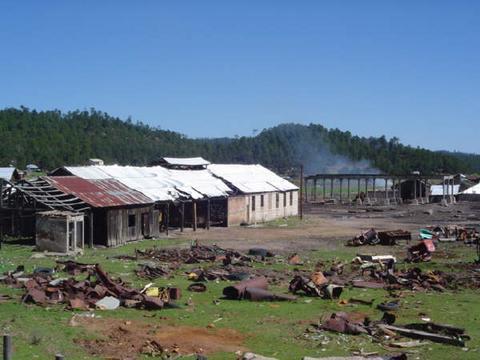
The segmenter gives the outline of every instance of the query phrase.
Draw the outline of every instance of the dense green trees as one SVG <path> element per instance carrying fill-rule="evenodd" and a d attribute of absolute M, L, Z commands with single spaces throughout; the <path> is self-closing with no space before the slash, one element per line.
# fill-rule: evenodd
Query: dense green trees
<path fill-rule="evenodd" d="M 381 171 L 393 173 L 407 173 L 418 169 L 421 173 L 461 172 L 480 171 L 480 155 L 432 151 L 402 145 L 397 138 L 387 139 L 383 136 L 378 138 L 367 138 L 354 136 L 350 133 L 313 124 L 307 126 L 295 124 L 285 124 L 264 130 L 255 137 L 247 137 L 212 139 L 190 139 L 178 133 L 156 129 L 141 123 L 133 123 L 129 120 L 123 121 L 96 110 L 62 113 L 58 110 L 39 112 L 22 107 L 18 109 L 10 108 L 0 111 L 0 166 L 12 164 L 22 169 L 27 163 L 34 163 L 48 170 L 66 164 L 84 164 L 88 158 L 99 157 L 110 163 L 141 165 L 161 156 L 202 156 L 215 162 L 261 163 L 273 169 L 286 173 L 295 171 L 300 163 L 305 164 L 308 172 L 333 171 Z"/>

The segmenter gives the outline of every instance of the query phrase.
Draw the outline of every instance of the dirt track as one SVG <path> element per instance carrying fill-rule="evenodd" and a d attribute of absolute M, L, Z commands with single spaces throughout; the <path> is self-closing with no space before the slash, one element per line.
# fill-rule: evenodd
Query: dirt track
<path fill-rule="evenodd" d="M 190 230 L 183 233 L 176 231 L 172 232 L 173 237 L 195 239 L 205 243 L 215 243 L 221 246 L 241 250 L 245 250 L 251 247 L 259 246 L 280 252 L 305 251 L 316 249 L 331 250 L 343 245 L 346 240 L 351 238 L 361 231 L 372 227 L 378 230 L 401 229 L 412 231 L 415 238 L 419 229 L 429 225 L 455 224 L 462 225 L 480 225 L 480 204 L 464 202 L 446 207 L 436 204 L 414 205 L 405 205 L 386 207 L 344 207 L 328 205 L 312 207 L 307 207 L 304 220 L 289 226 L 275 226 L 261 225 L 246 227 L 213 228 L 209 231 L 200 228 L 196 233 Z"/>

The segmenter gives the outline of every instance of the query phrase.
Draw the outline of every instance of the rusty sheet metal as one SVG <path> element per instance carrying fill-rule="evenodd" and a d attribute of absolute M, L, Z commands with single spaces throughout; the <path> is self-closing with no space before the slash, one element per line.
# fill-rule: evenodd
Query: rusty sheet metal
<path fill-rule="evenodd" d="M 242 281 L 232 286 L 228 286 L 223 289 L 223 295 L 230 299 L 240 299 L 244 298 L 246 289 L 247 287 L 251 288 L 262 289 L 266 290 L 268 287 L 268 280 L 264 277 L 258 277 L 256 278 Z"/>
<path fill-rule="evenodd" d="M 76 176 L 57 176 L 44 178 L 53 186 L 63 192 L 76 196 L 93 207 L 101 208 L 145 204 L 152 204 L 153 202 L 150 198 L 135 190 L 131 189 L 114 179 L 105 179 L 89 180 L 80 178 Z"/>

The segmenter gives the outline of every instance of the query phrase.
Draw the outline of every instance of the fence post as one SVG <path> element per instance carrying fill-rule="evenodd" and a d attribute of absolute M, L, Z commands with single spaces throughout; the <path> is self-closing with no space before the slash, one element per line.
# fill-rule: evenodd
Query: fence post
<path fill-rule="evenodd" d="M 12 358 L 12 344 L 11 335 L 4 335 L 3 338 L 3 360 L 11 360 Z"/>

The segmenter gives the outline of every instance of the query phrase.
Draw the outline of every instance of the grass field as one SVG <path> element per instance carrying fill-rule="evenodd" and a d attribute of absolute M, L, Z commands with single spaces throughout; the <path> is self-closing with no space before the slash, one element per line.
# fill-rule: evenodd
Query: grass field
<path fill-rule="evenodd" d="M 345 288 L 342 299 L 356 298 L 375 299 L 374 306 L 356 305 L 340 305 L 337 300 L 301 297 L 294 303 L 279 302 L 267 303 L 222 300 L 221 293 L 227 282 L 209 282 L 207 293 L 192 293 L 187 291 L 188 281 L 184 272 L 199 265 L 183 265 L 172 278 L 153 281 L 160 286 L 170 285 L 182 288 L 183 297 L 179 302 L 182 308 L 153 311 L 120 308 L 113 311 L 95 311 L 96 315 L 113 323 L 119 320 L 133 322 L 144 322 L 154 325 L 166 323 L 176 326 L 222 329 L 233 329 L 244 336 L 241 347 L 263 355 L 287 360 L 300 359 L 304 356 L 317 356 L 350 355 L 355 350 L 387 352 L 381 344 L 375 343 L 368 336 L 351 336 L 329 333 L 308 338 L 304 334 L 310 323 L 317 323 L 323 315 L 339 310 L 369 313 L 372 319 L 379 319 L 382 313 L 375 308 L 375 304 L 389 299 L 386 291 Z M 101 339 L 103 335 L 78 326 L 71 326 L 72 315 L 81 312 L 67 311 L 61 304 L 47 308 L 19 303 L 23 290 L 11 289 L 1 284 L 0 293 L 13 295 L 16 299 L 0 304 L 0 326 L 3 332 L 11 333 L 14 337 L 14 359 L 53 359 L 56 352 L 64 353 L 66 359 L 101 359 L 88 353 L 86 348 L 77 344 L 79 339 Z M 409 350 L 411 359 L 480 359 L 480 319 L 479 290 L 460 290 L 460 291 L 407 293 L 401 300 L 401 307 L 397 315 L 397 323 L 419 322 L 422 316 L 430 317 L 432 321 L 465 327 L 472 338 L 464 349 L 452 346 L 430 343 L 424 346 Z M 133 254 L 135 248 L 142 249 L 157 246 L 188 245 L 188 240 L 145 240 L 115 249 L 88 249 L 76 260 L 86 263 L 99 263 L 113 276 L 118 276 L 138 288 L 143 287 L 148 281 L 138 278 L 133 271 L 137 266 L 137 261 L 112 259 L 114 255 Z M 33 247 L 11 243 L 6 243 L 0 251 L 0 272 L 12 270 L 22 263 L 28 272 L 39 266 L 55 266 L 55 258 L 31 259 Z M 350 261 L 360 249 L 340 246 L 334 251 L 314 251 L 301 254 L 306 264 L 296 267 L 312 271 L 317 261 L 328 261 L 334 258 Z M 442 268 L 445 264 L 460 261 L 474 261 L 475 252 L 462 244 L 443 245 L 445 252 L 453 256 L 436 258 L 430 263 L 421 265 L 425 269 Z M 234 351 L 208 354 L 208 359 L 235 359 Z M 280 263 L 272 266 L 280 271 L 294 266 Z M 286 287 L 272 287 L 273 291 L 286 292 Z M 263 263 L 255 263 L 254 267 L 265 267 Z M 402 253 L 403 249 L 397 247 L 394 251 Z M 386 253 L 392 248 L 382 248 Z M 194 357 L 184 355 L 185 360 Z M 58 277 L 67 276 L 59 272 Z"/>

